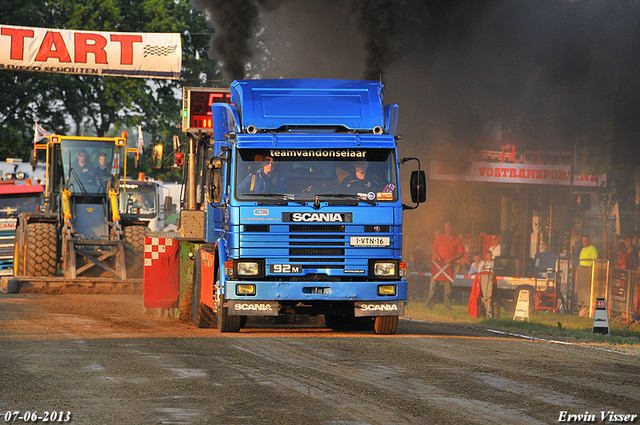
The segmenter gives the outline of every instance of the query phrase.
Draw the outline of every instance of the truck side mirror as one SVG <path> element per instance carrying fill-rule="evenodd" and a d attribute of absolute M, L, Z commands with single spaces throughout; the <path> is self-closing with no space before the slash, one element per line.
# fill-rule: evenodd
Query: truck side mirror
<path fill-rule="evenodd" d="M 208 167 L 209 169 L 207 172 L 207 197 L 208 202 L 213 204 L 220 203 L 222 199 L 222 169 L 223 159 L 215 157 L 210 160 Z"/>
<path fill-rule="evenodd" d="M 412 171 L 410 181 L 410 189 L 412 202 L 416 204 L 422 203 L 426 202 L 426 179 L 424 171 L 420 170 L 421 171 Z"/>
<path fill-rule="evenodd" d="M 153 146 L 152 157 L 152 168 L 155 169 L 162 169 L 163 153 L 164 148 L 162 144 L 157 144 Z"/>
<path fill-rule="evenodd" d="M 172 210 L 173 208 L 173 203 L 172 196 L 166 196 L 164 199 L 164 209 L 166 216 L 170 215 L 174 212 Z"/>

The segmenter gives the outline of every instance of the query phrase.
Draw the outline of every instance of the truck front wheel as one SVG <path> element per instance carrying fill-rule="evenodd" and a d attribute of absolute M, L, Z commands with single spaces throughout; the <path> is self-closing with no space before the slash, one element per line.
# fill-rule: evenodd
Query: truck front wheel
<path fill-rule="evenodd" d="M 382 335 L 391 335 L 396 333 L 398 321 L 398 316 L 376 316 L 374 322 L 374 333 Z"/>
<path fill-rule="evenodd" d="M 228 307 L 224 307 L 225 300 L 224 295 L 218 293 L 217 289 L 220 282 L 220 271 L 216 270 L 216 289 L 217 325 L 220 332 L 239 332 L 243 324 L 242 316 L 238 315 L 230 315 L 228 312 Z"/>
<path fill-rule="evenodd" d="M 52 223 L 48 223 L 32 222 L 27 225 L 27 244 L 26 267 L 28 276 L 37 277 L 51 277 L 56 275 L 57 267 L 57 244 L 56 225 Z"/>

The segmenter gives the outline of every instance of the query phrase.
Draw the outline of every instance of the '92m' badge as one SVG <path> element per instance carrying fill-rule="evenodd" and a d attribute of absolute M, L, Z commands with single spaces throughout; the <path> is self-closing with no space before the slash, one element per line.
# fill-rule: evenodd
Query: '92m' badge
<path fill-rule="evenodd" d="M 269 267 L 269 272 L 276 274 L 298 274 L 302 273 L 302 265 L 282 264 L 270 264 Z"/>

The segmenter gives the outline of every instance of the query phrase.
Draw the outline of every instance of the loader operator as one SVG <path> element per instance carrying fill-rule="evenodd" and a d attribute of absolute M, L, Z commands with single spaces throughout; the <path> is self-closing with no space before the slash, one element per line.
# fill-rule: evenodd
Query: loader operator
<path fill-rule="evenodd" d="M 85 184 L 94 178 L 95 178 L 95 168 L 88 159 L 88 155 L 86 149 L 80 148 L 76 153 L 76 161 L 72 164 L 72 168 L 78 175 L 82 183 Z"/>

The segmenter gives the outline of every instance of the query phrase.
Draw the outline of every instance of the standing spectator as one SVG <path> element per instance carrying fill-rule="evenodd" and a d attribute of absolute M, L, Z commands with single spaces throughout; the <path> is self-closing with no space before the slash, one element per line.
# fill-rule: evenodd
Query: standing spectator
<path fill-rule="evenodd" d="M 444 226 L 445 233 L 439 236 L 434 242 L 432 249 L 432 256 L 431 279 L 429 293 L 427 299 L 427 308 L 432 309 L 435 302 L 435 293 L 439 282 L 443 283 L 444 287 L 444 304 L 446 310 L 452 310 L 451 303 L 451 284 L 453 281 L 453 263 L 464 256 L 464 248 L 460 239 L 453 234 L 453 225 L 448 221 Z"/>
<path fill-rule="evenodd" d="M 633 244 L 632 238 L 627 234 L 622 241 L 624 242 L 629 263 L 627 269 L 636 270 L 640 264 L 639 265 L 637 261 L 638 257 L 638 247 Z"/>
<path fill-rule="evenodd" d="M 491 237 L 492 245 L 489 249 L 492 253 L 494 258 L 497 257 L 501 256 L 501 246 L 499 241 L 499 237 L 496 235 L 492 235 Z"/>
<path fill-rule="evenodd" d="M 481 252 L 474 252 L 473 255 L 473 260 L 474 260 L 469 269 L 468 274 L 469 275 L 474 275 L 478 273 L 483 270 L 484 266 L 484 261 L 482 261 L 482 257 L 480 253 Z"/>
<path fill-rule="evenodd" d="M 583 248 L 581 249 L 579 257 L 581 266 L 590 266 L 593 264 L 594 260 L 598 258 L 598 251 L 590 242 L 589 236 L 586 234 L 584 234 L 581 241 Z"/>
<path fill-rule="evenodd" d="M 430 252 L 429 242 L 428 240 L 427 233 L 423 231 L 420 233 L 419 240 L 410 255 L 411 259 L 412 268 L 419 270 L 426 268 L 428 264 L 428 260 L 427 256 Z"/>
<path fill-rule="evenodd" d="M 470 265 L 470 259 L 472 259 L 472 256 L 470 252 L 470 247 L 465 239 L 462 234 L 457 235 L 461 240 L 463 244 L 464 253 L 458 265 L 457 272 L 463 274 L 469 269 Z"/>
<path fill-rule="evenodd" d="M 628 252 L 624 242 L 619 241 L 616 246 L 616 256 L 615 267 L 621 269 L 629 269 L 631 264 L 633 264 L 633 261 L 631 261 L 630 256 Z"/>

